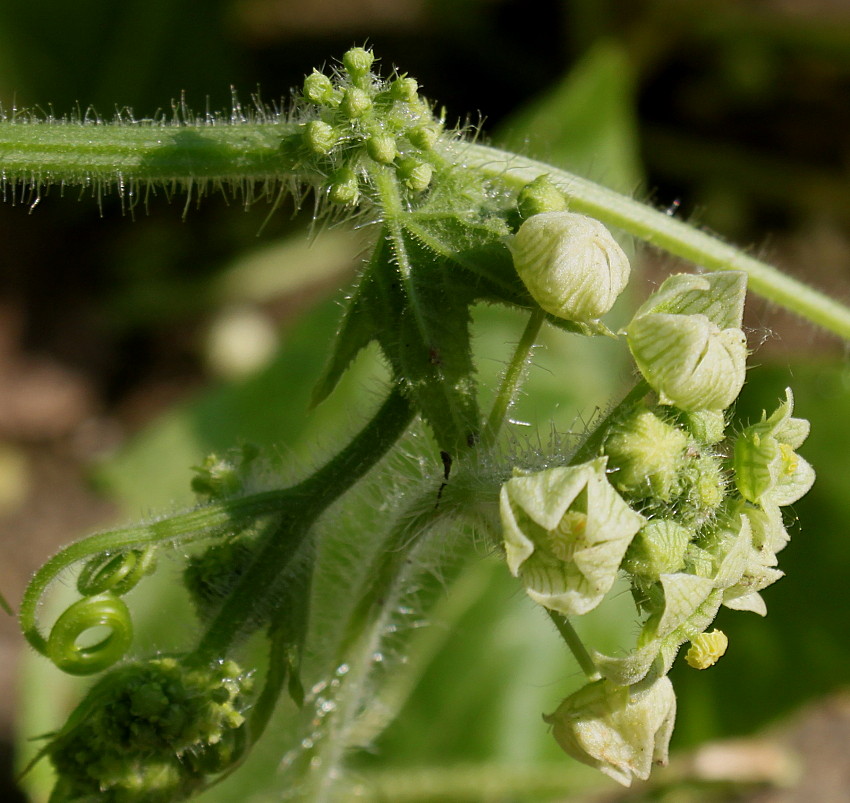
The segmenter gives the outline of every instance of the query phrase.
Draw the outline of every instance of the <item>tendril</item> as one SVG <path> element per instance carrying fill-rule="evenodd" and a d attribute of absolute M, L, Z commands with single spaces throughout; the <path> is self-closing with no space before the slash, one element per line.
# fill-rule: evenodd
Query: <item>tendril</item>
<path fill-rule="evenodd" d="M 133 629 L 129 611 L 124 602 L 112 594 L 106 593 L 80 599 L 64 611 L 53 626 L 47 640 L 47 656 L 58 668 L 72 675 L 87 675 L 99 672 L 113 665 L 125 655 L 132 641 Z M 80 637 L 88 631 L 102 627 L 109 628 L 110 632 L 106 637 L 91 645 L 79 644 Z"/>
<path fill-rule="evenodd" d="M 153 572 L 156 565 L 155 547 L 149 546 L 142 549 L 135 549 L 116 555 L 106 552 L 94 558 L 86 563 L 77 579 L 77 589 L 81 595 L 88 597 L 108 591 L 117 596 L 121 596 L 127 593 L 139 583 L 144 576 Z"/>
<path fill-rule="evenodd" d="M 267 492 L 207 505 L 153 523 L 99 533 L 67 547 L 58 553 L 38 570 L 26 590 L 20 608 L 19 619 L 22 630 L 29 643 L 40 653 L 49 657 L 48 642 L 38 627 L 37 614 L 40 599 L 51 583 L 63 572 L 80 561 L 88 561 L 81 574 L 85 594 L 96 591 L 109 575 L 119 587 L 110 589 L 115 593 L 125 593 L 128 588 L 121 590 L 129 575 L 137 572 L 122 569 L 123 558 L 130 553 L 138 553 L 139 557 L 135 559 L 139 578 L 152 568 L 153 555 L 145 555 L 158 545 L 184 543 L 201 538 L 211 538 L 224 532 L 230 532 L 259 517 L 276 513 L 285 505 L 289 490 Z"/>

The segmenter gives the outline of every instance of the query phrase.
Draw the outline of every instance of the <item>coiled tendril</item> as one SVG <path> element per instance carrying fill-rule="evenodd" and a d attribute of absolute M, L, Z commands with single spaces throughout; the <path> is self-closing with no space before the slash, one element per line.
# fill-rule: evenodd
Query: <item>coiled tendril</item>
<path fill-rule="evenodd" d="M 121 596 L 127 593 L 138 584 L 145 575 L 153 572 L 156 566 L 156 555 L 153 545 L 145 548 L 134 549 L 118 554 L 103 553 L 88 561 L 83 568 L 77 580 L 77 589 L 82 596 L 92 596 L 108 591 L 117 596 Z"/>
<path fill-rule="evenodd" d="M 113 665 L 124 656 L 131 644 L 133 633 L 132 621 L 128 608 L 122 600 L 110 593 L 89 596 L 74 603 L 62 613 L 53 626 L 47 640 L 47 657 L 61 670 L 74 675 L 87 675 L 99 672 Z M 109 634 L 95 643 L 88 645 L 79 643 L 82 635 L 94 629 L 104 627 L 110 630 Z"/>

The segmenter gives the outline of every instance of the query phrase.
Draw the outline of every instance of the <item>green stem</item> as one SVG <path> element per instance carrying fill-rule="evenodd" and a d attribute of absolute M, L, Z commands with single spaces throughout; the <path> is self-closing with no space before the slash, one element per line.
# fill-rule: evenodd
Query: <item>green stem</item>
<path fill-rule="evenodd" d="M 481 447 L 486 450 L 494 444 L 508 411 L 515 400 L 532 352 L 533 347 L 546 316 L 542 309 L 536 308 L 529 319 L 505 373 L 481 438 Z"/>
<path fill-rule="evenodd" d="M 546 611 L 559 633 L 577 661 L 589 681 L 598 681 L 602 676 L 584 645 L 568 618 L 557 612 L 547 608 Z"/>
<path fill-rule="evenodd" d="M 651 207 L 588 180 L 538 161 L 481 145 L 469 144 L 463 152 L 463 163 L 466 168 L 479 171 L 513 187 L 520 188 L 539 176 L 545 175 L 567 195 L 571 210 L 588 214 L 609 225 L 617 227 L 648 243 L 709 270 L 740 270 L 747 273 L 751 290 L 845 339 L 850 339 L 850 308 L 708 234 Z"/>
<path fill-rule="evenodd" d="M 202 637 L 194 654 L 201 660 L 216 660 L 227 654 L 231 645 L 251 620 L 271 614 L 280 598 L 279 583 L 282 575 L 301 546 L 318 516 L 371 469 L 395 443 L 411 422 L 414 412 L 408 399 L 396 388 L 390 394 L 373 418 L 357 435 L 346 448 L 309 478 L 288 490 L 289 501 L 282 513 L 280 525 L 268 536 L 252 562 L 223 604 L 218 614 Z"/>
<path fill-rule="evenodd" d="M 219 119 L 201 123 L 159 122 L 95 124 L 88 123 L 0 120 L 0 161 L 3 167 L 3 185 L 21 183 L 38 187 L 52 184 L 92 186 L 99 192 L 107 185 L 117 185 L 122 192 L 134 189 L 137 184 L 151 182 L 182 189 L 196 182 L 209 181 L 244 186 L 257 182 L 286 180 L 289 173 L 280 143 L 297 128 L 294 124 L 258 121 L 244 122 L 232 116 L 230 121 Z"/>
<path fill-rule="evenodd" d="M 299 178 L 280 146 L 285 137 L 297 135 L 296 125 L 260 115 L 248 120 L 239 111 L 228 118 L 215 118 L 208 121 L 169 121 L 103 124 L 36 120 L 29 117 L 0 120 L 0 152 L 4 186 L 29 186 L 33 195 L 50 185 L 91 187 L 97 196 L 113 185 L 133 203 L 145 197 L 151 183 L 170 191 L 202 192 L 209 186 L 239 188 L 250 196 L 258 182 L 266 192 L 275 191 L 284 182 Z M 478 144 L 466 144 L 460 152 L 454 142 L 446 144 L 447 158 L 459 160 L 464 166 L 518 188 L 545 174 L 569 197 L 571 209 L 594 216 L 605 223 L 620 228 L 649 243 L 710 270 L 741 270 L 747 273 L 751 290 L 846 339 L 850 339 L 850 308 L 729 245 L 681 221 L 588 180 L 535 160 Z"/>

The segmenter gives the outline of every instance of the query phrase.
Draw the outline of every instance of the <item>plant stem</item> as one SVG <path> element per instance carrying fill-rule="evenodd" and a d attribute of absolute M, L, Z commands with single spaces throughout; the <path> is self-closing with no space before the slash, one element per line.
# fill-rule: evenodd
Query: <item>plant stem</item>
<path fill-rule="evenodd" d="M 481 438 L 481 448 L 488 449 L 494 444 L 508 411 L 515 400 L 531 355 L 532 349 L 545 319 L 545 312 L 538 307 L 532 313 L 508 365 Z"/>
<path fill-rule="evenodd" d="M 288 490 L 288 503 L 281 512 L 281 522 L 265 540 L 251 564 L 224 602 L 218 614 L 202 637 L 194 654 L 201 660 L 216 660 L 226 655 L 232 643 L 252 620 L 272 613 L 280 596 L 279 583 L 281 576 L 302 544 L 318 516 L 372 468 L 395 443 L 411 422 L 415 410 L 397 387 L 390 394 L 371 420 L 355 437 L 346 448 L 310 477 Z"/>
<path fill-rule="evenodd" d="M 131 190 L 139 183 L 153 182 L 176 189 L 195 182 L 212 181 L 242 186 L 257 181 L 279 181 L 287 178 L 286 161 L 280 146 L 284 138 L 297 130 L 295 125 L 274 121 L 245 121 L 232 114 L 230 120 L 214 119 L 186 124 L 176 121 L 101 124 L 52 121 L 0 120 L 0 156 L 3 166 L 3 190 L 9 184 L 23 183 L 37 187 L 51 184 L 93 186 L 100 192 L 104 184 L 117 185 L 122 193 Z"/>
<path fill-rule="evenodd" d="M 600 679 L 601 675 L 580 638 L 567 617 L 557 612 L 547 608 L 546 611 L 559 633 L 577 661 L 588 680 L 595 681 Z"/>
<path fill-rule="evenodd" d="M 751 290 L 845 339 L 850 339 L 850 308 L 708 234 L 651 207 L 588 180 L 538 161 L 482 145 L 469 144 L 463 153 L 462 160 L 466 168 L 480 171 L 518 189 L 544 174 L 568 196 L 570 210 L 588 214 L 609 225 L 617 227 L 648 243 L 709 270 L 741 270 L 748 274 Z"/>

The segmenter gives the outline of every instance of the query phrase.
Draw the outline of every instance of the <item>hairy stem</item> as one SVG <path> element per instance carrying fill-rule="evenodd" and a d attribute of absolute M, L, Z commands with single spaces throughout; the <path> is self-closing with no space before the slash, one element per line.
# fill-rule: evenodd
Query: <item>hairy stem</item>
<path fill-rule="evenodd" d="M 511 406 L 515 400 L 529 362 L 533 347 L 545 318 L 545 312 L 541 309 L 536 309 L 530 317 L 503 377 L 501 384 L 481 438 L 481 446 L 486 449 L 494 444 L 500 429 Z"/>
<path fill-rule="evenodd" d="M 204 121 L 184 123 L 175 121 L 106 124 L 7 119 L 0 121 L 0 157 L 3 167 L 3 184 L 57 185 L 68 186 L 117 185 L 122 191 L 140 183 L 155 183 L 182 189 L 193 181 L 210 180 L 239 185 L 245 182 L 287 179 L 287 173 L 281 141 L 296 130 L 296 125 L 279 122 L 245 121 L 233 113 L 229 120 L 213 118 Z"/>
<path fill-rule="evenodd" d="M 203 636 L 196 650 L 196 655 L 203 660 L 217 660 L 227 653 L 230 646 L 254 616 L 271 612 L 280 594 L 278 581 L 320 514 L 371 469 L 395 443 L 410 423 L 414 414 L 411 404 L 399 389 L 394 389 L 374 416 L 345 449 L 310 477 L 288 490 L 288 503 L 282 513 L 280 525 L 268 536 L 252 562 L 223 604 L 219 613 Z"/>
<path fill-rule="evenodd" d="M 850 339 L 850 308 L 708 234 L 651 207 L 588 180 L 538 161 L 486 146 L 471 144 L 464 150 L 463 163 L 469 169 L 479 170 L 518 189 L 544 174 L 567 195 L 571 210 L 590 215 L 609 225 L 617 227 L 648 243 L 709 270 L 740 270 L 747 273 L 751 290 L 845 339 Z"/>

